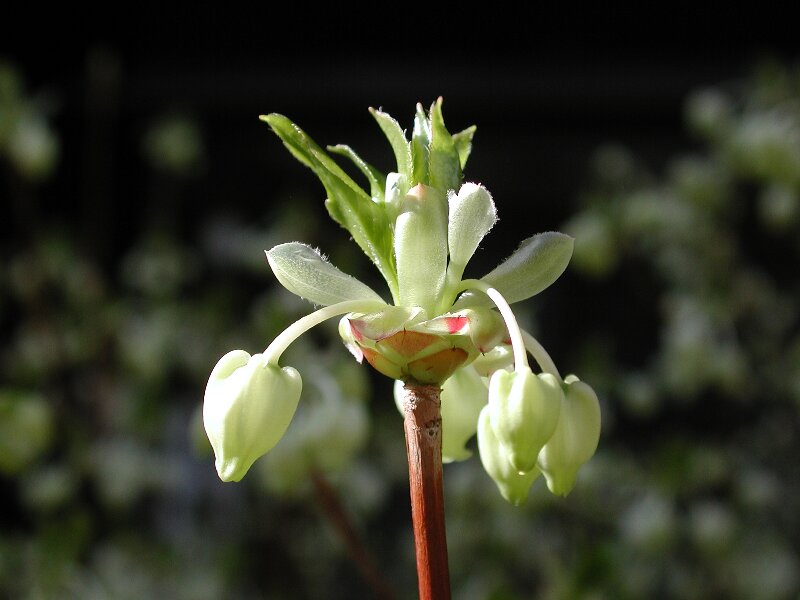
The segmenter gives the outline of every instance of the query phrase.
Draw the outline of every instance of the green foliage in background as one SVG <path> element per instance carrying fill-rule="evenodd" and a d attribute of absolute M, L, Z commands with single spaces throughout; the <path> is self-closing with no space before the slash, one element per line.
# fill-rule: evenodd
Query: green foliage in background
<path fill-rule="evenodd" d="M 603 402 L 604 438 L 568 499 L 556 499 L 538 485 L 522 510 L 505 504 L 476 460 L 450 465 L 445 476 L 450 560 L 455 598 L 470 600 L 681 598 L 792 599 L 800 592 L 800 437 L 800 279 L 800 76 L 794 71 L 768 66 L 751 80 L 696 92 L 686 103 L 686 122 L 694 147 L 666 165 L 643 165 L 636 149 L 613 145 L 598 151 L 576 215 L 561 228 L 576 237 L 574 264 L 564 281 L 588 315 L 576 316 L 570 344 L 579 348 L 569 362 L 594 385 Z M 195 240 L 157 223 L 146 227 L 111 271 L 84 254 L 70 226 L 37 231 L 23 246 L 10 249 L 0 263 L 0 485 L 4 508 L 0 523 L 0 597 L 40 598 L 363 598 L 366 589 L 316 503 L 308 475 L 319 471 L 332 481 L 385 576 L 402 598 L 414 585 L 401 431 L 387 382 L 372 381 L 341 351 L 335 326 L 290 350 L 287 359 L 301 364 L 312 351 L 319 365 L 304 370 L 304 399 L 287 435 L 239 486 L 224 486 L 216 477 L 197 411 L 210 366 L 228 347 L 257 347 L 308 309 L 274 284 L 261 251 L 287 239 L 337 239 L 309 217 L 318 198 L 295 198 L 257 224 L 215 218 Z M 141 143 L 143 161 L 177 194 L 202 168 L 205 152 L 202 127 L 188 115 L 156 114 Z M 21 91 L 20 76 L 6 65 L 0 71 L 0 105 L 20 114 L 38 110 L 46 131 L 53 131 L 38 103 Z M 35 183 L 8 150 L 8 111 L 0 110 L 0 187 L 11 176 Z M 326 247 L 346 271 L 362 276 L 345 239 L 340 247 Z M 338 415 L 359 426 L 344 433 Z"/>

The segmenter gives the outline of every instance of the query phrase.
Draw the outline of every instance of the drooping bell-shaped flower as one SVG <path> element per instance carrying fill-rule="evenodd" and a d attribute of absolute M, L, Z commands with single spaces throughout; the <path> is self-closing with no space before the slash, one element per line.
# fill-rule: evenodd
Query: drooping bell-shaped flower
<path fill-rule="evenodd" d="M 481 412 L 478 421 L 478 444 L 481 461 L 485 470 L 494 481 L 503 497 L 510 503 L 518 506 L 526 502 L 531 485 L 541 473 L 537 467 L 523 473 L 512 466 L 504 447 L 496 437 L 490 421 L 490 409 L 487 405 Z"/>
<path fill-rule="evenodd" d="M 262 354 L 251 355 L 243 350 L 234 350 L 223 356 L 212 371 L 206 389 L 203 408 L 203 420 L 206 432 L 214 450 L 218 475 L 224 481 L 240 481 L 255 461 L 275 446 L 284 434 L 296 410 L 302 389 L 302 381 L 298 372 L 290 367 L 281 368 L 265 361 Z"/>
<path fill-rule="evenodd" d="M 601 426 L 601 415 L 598 399 L 592 388 L 572 374 L 565 378 L 565 392 L 561 399 L 561 408 L 557 425 L 554 432 L 539 454 L 538 464 L 545 476 L 549 490 L 556 495 L 566 496 L 574 486 L 579 468 L 593 456 L 598 445 Z"/>
<path fill-rule="evenodd" d="M 441 395 L 442 429 L 442 454 L 444 462 L 462 461 L 467 459 L 473 454 L 465 446 L 469 439 L 476 433 L 478 417 L 481 411 L 488 401 L 488 389 L 480 376 L 473 368 L 467 367 L 455 372 L 443 385 Z"/>
<path fill-rule="evenodd" d="M 527 472 L 535 468 L 540 451 L 553 434 L 558 422 L 562 393 L 559 380 L 550 373 L 535 375 L 527 366 L 511 372 L 500 370 L 495 372 L 490 379 L 488 408 L 491 426 L 496 438 L 501 445 L 511 465 L 519 472 Z"/>

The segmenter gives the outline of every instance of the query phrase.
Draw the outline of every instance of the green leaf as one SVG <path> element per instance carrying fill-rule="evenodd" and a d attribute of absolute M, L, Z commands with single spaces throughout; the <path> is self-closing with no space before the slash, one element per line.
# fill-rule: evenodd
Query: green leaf
<path fill-rule="evenodd" d="M 295 157 L 315 172 L 325 185 L 324 175 L 329 175 L 338 178 L 345 185 L 350 188 L 357 194 L 362 194 L 368 197 L 362 188 L 351 179 L 337 163 L 302 130 L 288 118 L 282 115 L 274 113 L 259 118 L 269 124 L 275 133 L 279 136 L 286 146 Z"/>
<path fill-rule="evenodd" d="M 462 171 L 465 167 L 471 152 L 472 146 L 472 140 L 477 127 L 473 125 L 457 133 L 452 136 L 456 151 L 458 152 L 460 164 Z"/>
<path fill-rule="evenodd" d="M 339 144 L 334 146 L 328 146 L 327 149 L 331 152 L 347 157 L 356 165 L 367 178 L 370 184 L 370 194 L 374 200 L 383 201 L 385 190 L 385 176 L 377 169 L 365 161 L 348 145 Z"/>
<path fill-rule="evenodd" d="M 416 115 L 414 121 L 414 125 L 411 144 L 413 168 L 413 174 L 411 184 L 412 186 L 418 183 L 429 184 L 429 175 L 428 168 L 431 138 L 431 127 L 430 122 L 424 111 L 422 105 L 418 102 Z"/>
<path fill-rule="evenodd" d="M 393 149 L 396 159 L 398 172 L 404 175 L 410 180 L 412 173 L 412 158 L 410 145 L 403 130 L 395 119 L 386 113 L 376 109 L 370 108 L 371 113 L 378 123 Z"/>
<path fill-rule="evenodd" d="M 499 291 L 509 304 L 521 301 L 539 293 L 551 285 L 566 269 L 573 251 L 574 238 L 558 232 L 545 232 L 533 236 L 523 241 L 520 246 L 510 257 L 481 279 Z M 454 311 L 467 306 L 488 305 L 492 303 L 483 293 L 467 292 L 461 296 L 454 306 Z"/>
<path fill-rule="evenodd" d="M 266 252 L 268 261 L 277 279 L 289 291 L 318 305 L 327 306 L 349 300 L 374 300 L 382 302 L 380 296 L 369 287 L 357 279 L 342 272 L 329 262 L 316 250 L 307 245 L 297 242 L 292 242 L 279 245 Z"/>
<path fill-rule="evenodd" d="M 313 170 L 324 186 L 328 197 L 325 204 L 332 218 L 350 232 L 356 242 L 378 268 L 387 282 L 394 298 L 397 293 L 397 279 L 393 248 L 393 237 L 390 223 L 384 205 L 373 202 L 369 195 L 354 182 L 309 136 L 286 117 L 274 113 L 260 118 L 269 124 L 292 154 L 301 162 Z"/>
<path fill-rule="evenodd" d="M 430 149 L 429 169 L 431 185 L 446 193 L 450 190 L 457 190 L 460 186 L 462 178 L 460 160 L 453 138 L 445 127 L 441 110 L 442 98 L 440 97 L 432 106 L 430 112 L 430 118 L 432 135 Z"/>

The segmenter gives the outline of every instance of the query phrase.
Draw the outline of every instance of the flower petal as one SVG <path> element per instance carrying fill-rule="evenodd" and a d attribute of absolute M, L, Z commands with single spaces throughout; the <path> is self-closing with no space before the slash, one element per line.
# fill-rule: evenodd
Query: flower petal
<path fill-rule="evenodd" d="M 447 210 L 444 194 L 430 186 L 416 185 L 402 200 L 399 214 L 395 222 L 394 237 L 400 304 L 404 306 L 419 306 L 432 313 L 439 301 L 445 282 L 448 249 L 447 244 Z"/>
<path fill-rule="evenodd" d="M 441 401 L 442 427 L 442 446 L 443 462 L 449 462 L 465 460 L 471 456 L 472 452 L 466 448 L 466 443 L 477 432 L 478 417 L 483 407 L 488 403 L 488 389 L 482 378 L 475 370 L 468 366 L 458 370 L 442 384 Z"/>
<path fill-rule="evenodd" d="M 497 215 L 495 206 L 490 194 L 484 187 L 473 183 L 465 183 L 456 194 L 453 190 L 448 195 L 449 212 L 448 227 L 448 239 L 450 258 L 450 269 L 459 268 L 459 277 L 481 241 L 497 221 Z"/>
<path fill-rule="evenodd" d="M 543 448 L 539 455 L 538 465 L 546 477 L 548 488 L 556 495 L 566 496 L 574 486 L 579 468 L 593 456 L 598 445 L 601 428 L 601 418 L 599 402 L 593 389 L 573 375 L 565 377 L 566 391 L 561 398 L 561 408 L 557 426 L 553 434 Z"/>
<path fill-rule="evenodd" d="M 537 467 L 523 474 L 512 466 L 502 445 L 496 437 L 491 424 L 489 407 L 485 406 L 480 413 L 478 423 L 478 445 L 481 461 L 485 470 L 495 482 L 503 497 L 510 503 L 516 506 L 520 506 L 526 502 L 531 485 L 541 473 Z"/>

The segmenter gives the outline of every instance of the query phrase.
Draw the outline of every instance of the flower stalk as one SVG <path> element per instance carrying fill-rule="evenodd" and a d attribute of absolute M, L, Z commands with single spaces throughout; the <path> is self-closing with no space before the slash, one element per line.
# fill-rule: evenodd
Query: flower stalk
<path fill-rule="evenodd" d="M 406 381 L 403 392 L 404 427 L 408 460 L 410 493 L 420 600 L 450 600 L 450 587 L 445 522 L 442 468 L 442 429 L 440 393 L 439 386 L 419 384 L 413 381 Z"/>

